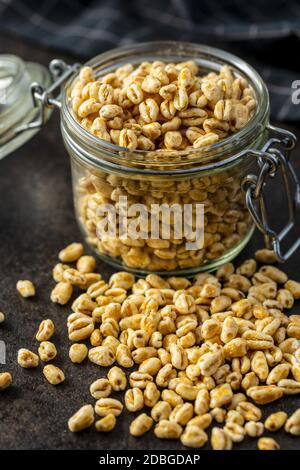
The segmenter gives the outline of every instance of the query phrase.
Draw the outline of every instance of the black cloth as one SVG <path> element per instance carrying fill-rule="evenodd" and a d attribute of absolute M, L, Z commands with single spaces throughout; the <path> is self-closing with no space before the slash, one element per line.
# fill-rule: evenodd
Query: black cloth
<path fill-rule="evenodd" d="M 291 97 L 292 91 L 292 82 L 300 78 L 299 68 L 300 34 L 300 0 L 294 0 L 143 0 L 22 0 L 0 0 L 0 25 L 1 29 L 48 46 L 70 52 L 84 60 L 111 48 L 129 43 L 164 39 L 179 40 L 203 43 L 223 48 L 237 54 L 249 62 L 260 72 L 267 84 L 270 92 L 272 118 L 281 121 L 295 121 L 300 119 L 300 105 L 293 104 Z"/>

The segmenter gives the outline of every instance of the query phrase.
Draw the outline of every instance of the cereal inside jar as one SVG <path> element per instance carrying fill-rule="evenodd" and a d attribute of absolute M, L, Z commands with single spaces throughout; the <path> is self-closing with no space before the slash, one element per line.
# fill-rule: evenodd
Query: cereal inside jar
<path fill-rule="evenodd" d="M 68 85 L 64 104 L 66 108 L 62 125 L 64 140 L 72 158 L 73 179 L 76 213 L 82 230 L 87 241 L 103 259 L 116 267 L 142 273 L 151 272 L 188 275 L 200 271 L 215 268 L 236 256 L 250 239 L 254 228 L 241 187 L 242 180 L 253 168 L 255 159 L 244 150 L 258 148 L 267 139 L 262 120 L 268 118 L 268 99 L 266 90 L 258 75 L 251 69 L 248 77 L 244 69 L 248 65 L 235 63 L 233 55 L 226 62 L 217 56 L 221 51 L 211 50 L 210 60 L 205 60 L 205 54 L 200 46 L 191 45 L 181 52 L 165 45 L 156 51 L 151 43 L 100 55 L 81 68 L 78 75 Z"/>

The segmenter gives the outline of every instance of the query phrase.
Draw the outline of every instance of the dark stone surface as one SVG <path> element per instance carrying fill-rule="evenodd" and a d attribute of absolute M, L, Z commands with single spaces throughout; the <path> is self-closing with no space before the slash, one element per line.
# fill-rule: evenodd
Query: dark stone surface
<path fill-rule="evenodd" d="M 81 238 L 74 216 L 69 161 L 60 136 L 59 117 L 57 112 L 44 129 L 33 139 L 0 163 L 0 310 L 6 313 L 7 321 L 0 326 L 0 338 L 7 344 L 7 365 L 0 365 L 0 371 L 8 370 L 12 372 L 14 380 L 13 386 L 0 395 L 0 449 L 175 449 L 180 450 L 183 446 L 178 442 L 160 441 L 153 437 L 152 432 L 140 439 L 135 439 L 128 434 L 128 425 L 132 418 L 125 411 L 118 420 L 118 427 L 109 435 L 99 434 L 92 429 L 76 435 L 69 432 L 66 424 L 69 417 L 84 403 L 94 403 L 89 394 L 89 384 L 95 379 L 105 375 L 105 370 L 90 363 L 75 365 L 68 360 L 68 342 L 65 323 L 70 307 L 61 308 L 49 302 L 49 294 L 54 283 L 51 277 L 51 268 L 57 260 L 57 252 L 68 243 Z M 58 348 L 58 357 L 55 363 L 65 371 L 66 380 L 61 386 L 53 387 L 43 378 L 41 365 L 37 370 L 24 370 L 17 366 L 16 359 L 17 351 L 21 346 L 37 350 L 37 343 L 34 338 L 38 323 L 46 317 L 52 318 L 57 326 L 53 340 Z M 0 35 L 1 52 L 15 53 L 27 60 L 33 60 L 46 64 L 53 57 L 63 57 L 57 53 L 37 48 Z M 16 280 L 31 278 L 37 286 L 37 296 L 31 300 L 22 299 L 15 290 Z M 299 397 L 290 396 L 275 404 L 264 407 L 264 418 L 272 411 L 282 409 L 290 413 L 300 406 Z M 282 201 L 282 188 L 278 184 L 270 195 L 271 209 L 276 218 L 285 213 Z M 283 449 L 299 449 L 299 440 L 281 432 L 274 434 Z M 257 232 L 237 262 L 252 256 L 255 249 L 262 246 L 262 238 Z M 284 267 L 291 277 L 299 280 L 299 250 Z M 256 439 L 246 439 L 241 445 L 235 445 L 235 449 L 256 449 Z M 107 276 L 113 271 L 109 266 L 99 263 L 99 269 Z M 294 130 L 300 138 L 300 128 Z M 299 313 L 299 305 L 292 310 Z M 299 147 L 295 153 L 299 157 Z M 298 158 L 298 175 L 300 167 Z"/>

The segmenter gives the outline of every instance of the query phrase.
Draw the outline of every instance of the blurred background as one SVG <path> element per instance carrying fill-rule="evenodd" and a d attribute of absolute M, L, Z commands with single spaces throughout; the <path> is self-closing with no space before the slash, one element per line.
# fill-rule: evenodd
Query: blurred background
<path fill-rule="evenodd" d="M 0 0 L 0 27 L 1 33 L 0 52 L 8 52 L 8 41 L 11 36 L 30 41 L 38 50 L 41 46 L 53 49 L 53 57 L 56 51 L 64 51 L 81 60 L 87 59 L 101 52 L 125 44 L 153 40 L 170 39 L 203 43 L 222 48 L 239 55 L 253 65 L 261 74 L 267 83 L 271 95 L 272 111 L 272 118 L 279 121 L 298 121 L 300 117 L 300 106 L 293 105 L 291 101 L 291 83 L 300 78 L 300 0 L 130 0 Z M 31 59 L 38 61 L 38 54 Z"/>

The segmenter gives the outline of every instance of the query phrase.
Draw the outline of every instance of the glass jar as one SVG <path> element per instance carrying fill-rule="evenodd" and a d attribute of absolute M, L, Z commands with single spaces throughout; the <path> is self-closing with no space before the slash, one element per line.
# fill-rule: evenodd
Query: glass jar
<path fill-rule="evenodd" d="M 245 203 L 245 196 L 241 190 L 241 182 L 251 167 L 251 157 L 226 168 L 222 167 L 221 171 L 209 167 L 205 170 L 199 168 L 191 173 L 169 171 L 168 175 L 158 175 L 153 172 L 145 176 L 142 168 L 133 173 L 128 173 L 122 168 L 111 171 L 104 169 L 98 170 L 94 167 L 78 159 L 72 149 L 66 144 L 71 156 L 75 207 L 77 219 L 86 241 L 95 249 L 99 256 L 117 268 L 131 270 L 144 274 L 153 271 L 163 275 L 166 271 L 171 275 L 187 275 L 204 270 L 212 270 L 232 259 L 242 250 L 249 240 L 254 230 L 254 224 Z M 141 204 L 148 209 L 149 215 L 145 225 L 150 226 L 151 217 L 158 216 L 157 206 L 165 204 L 170 208 L 170 233 L 163 233 L 163 225 L 168 226 L 162 210 L 159 223 L 158 236 L 153 237 L 151 232 L 141 230 L 141 237 L 131 236 L 130 227 L 132 223 L 135 229 L 139 217 L 130 216 L 135 204 Z M 203 205 L 204 218 L 199 222 L 200 226 L 204 225 L 204 240 L 196 242 L 189 232 L 183 225 L 184 208 L 187 204 L 193 207 Z M 128 220 L 129 229 L 120 235 L 120 196 L 127 197 Z M 99 225 L 110 217 L 116 220 L 117 228 L 116 233 L 102 234 L 99 229 Z M 101 209 L 103 204 L 112 205 L 116 210 L 116 215 L 107 214 Z M 192 216 L 192 226 L 196 224 L 195 210 Z M 172 213 L 172 205 L 177 206 Z"/>
<path fill-rule="evenodd" d="M 39 129 L 39 125 L 30 125 L 38 118 L 39 112 L 38 108 L 32 106 L 32 98 L 30 90 L 30 86 L 32 82 L 39 82 L 43 87 L 48 88 L 51 83 L 51 79 L 47 70 L 41 65 L 30 62 L 25 64 L 19 57 L 12 55 L 0 55 L 0 160 L 32 137 Z M 50 115 L 50 109 L 45 109 L 44 120 L 46 122 Z"/>
<path fill-rule="evenodd" d="M 200 73 L 218 72 L 223 65 L 230 65 L 236 76 L 246 78 L 256 97 L 257 108 L 245 127 L 236 133 L 212 145 L 199 149 L 180 151 L 132 151 L 107 142 L 96 137 L 79 124 L 74 117 L 70 105 L 70 90 L 78 75 L 78 64 L 69 67 L 56 61 L 52 65 L 54 84 L 47 90 L 35 84 L 32 89 L 35 100 L 41 104 L 41 117 L 46 109 L 56 106 L 61 109 L 61 129 L 64 142 L 71 159 L 74 199 L 76 216 L 85 239 L 103 260 L 120 269 L 125 269 L 141 274 L 152 272 L 171 275 L 190 275 L 203 270 L 209 271 L 234 258 L 244 247 L 250 239 L 256 224 L 269 240 L 278 257 L 282 261 L 298 247 L 300 239 L 291 247 L 287 255 L 281 253 L 280 242 L 289 229 L 284 228 L 278 235 L 269 227 L 263 202 L 265 183 L 280 167 L 286 176 L 286 190 L 290 192 L 290 182 L 299 188 L 297 180 L 288 160 L 288 153 L 295 143 L 295 137 L 289 132 L 269 126 L 269 101 L 266 86 L 256 71 L 239 58 L 220 50 L 195 44 L 168 42 L 153 42 L 116 49 L 100 55 L 85 64 L 93 68 L 96 78 L 106 74 L 127 63 L 137 65 L 142 62 L 159 60 L 171 62 L 194 61 L 199 65 Z M 290 206 L 290 223 L 296 209 L 292 199 Z M 61 96 L 54 98 L 54 91 L 62 85 Z"/>

